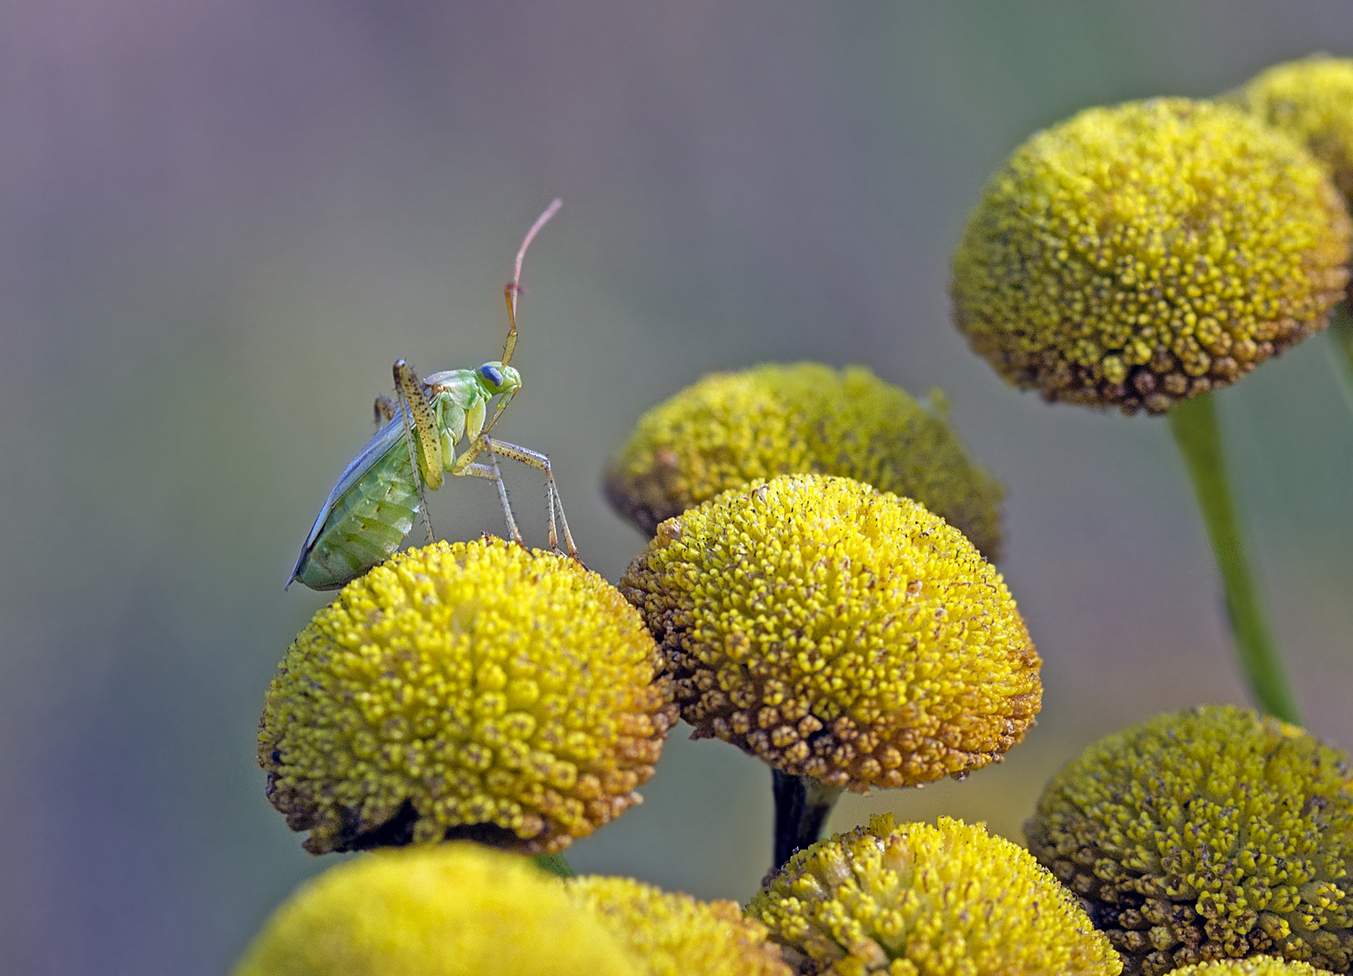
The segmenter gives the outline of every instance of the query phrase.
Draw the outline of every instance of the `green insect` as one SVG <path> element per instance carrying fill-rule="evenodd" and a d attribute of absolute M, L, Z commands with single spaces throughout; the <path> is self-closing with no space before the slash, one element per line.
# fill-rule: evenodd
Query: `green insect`
<path fill-rule="evenodd" d="M 559 552 L 556 516 L 569 556 L 578 557 L 547 455 L 488 436 L 491 429 L 521 387 L 520 373 L 509 364 L 517 341 L 516 309 L 523 258 L 532 238 L 562 205 L 557 198 L 539 217 L 526 236 L 517 255 L 513 280 L 505 287 L 510 326 L 502 359 L 475 368 L 436 372 L 421 381 L 402 358 L 393 364 L 396 399 L 378 398 L 375 409 L 386 422 L 339 477 L 308 534 L 286 586 L 297 580 L 316 591 L 341 587 L 393 553 L 411 529 L 415 516 L 421 509 L 429 538 L 434 538 L 426 504 L 425 489 L 438 489 L 445 473 L 485 478 L 496 483 L 511 539 L 523 544 L 498 465 L 499 456 L 513 459 L 545 472 L 550 546 Z M 463 440 L 468 441 L 458 456 L 456 446 Z M 491 417 L 487 410 L 497 400 Z"/>

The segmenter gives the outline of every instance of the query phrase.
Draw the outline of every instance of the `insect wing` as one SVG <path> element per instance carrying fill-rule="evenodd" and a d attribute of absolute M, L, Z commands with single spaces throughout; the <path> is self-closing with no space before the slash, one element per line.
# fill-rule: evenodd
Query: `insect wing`
<path fill-rule="evenodd" d="M 376 433 L 344 470 L 323 505 L 303 544 L 299 557 L 287 584 L 303 578 L 307 564 L 333 513 L 346 494 L 361 482 L 364 477 L 394 449 L 406 444 L 402 418 L 397 415 Z"/>

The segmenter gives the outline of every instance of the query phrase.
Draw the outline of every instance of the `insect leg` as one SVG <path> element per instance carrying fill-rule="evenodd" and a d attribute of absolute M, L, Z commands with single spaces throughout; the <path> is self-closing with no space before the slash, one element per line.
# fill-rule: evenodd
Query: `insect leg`
<path fill-rule="evenodd" d="M 556 523 L 556 510 L 558 514 L 558 524 L 562 531 L 568 554 L 575 559 L 579 557 L 578 551 L 570 532 L 549 459 L 545 454 L 500 440 L 481 435 L 477 440 L 485 441 L 485 451 L 502 455 L 543 471 L 545 475 L 547 503 L 549 514 L 549 538 L 551 546 L 555 551 L 559 551 Z M 466 451 L 467 456 L 474 448 L 473 444 Z"/>
<path fill-rule="evenodd" d="M 440 440 L 437 433 L 434 413 L 423 394 L 414 370 L 402 359 L 396 361 L 393 367 L 395 386 L 411 462 L 412 473 L 420 501 L 420 507 L 429 543 L 436 542 L 436 537 L 431 523 L 425 488 L 428 481 L 420 464 L 420 454 L 427 462 L 427 469 L 434 470 L 436 481 L 430 485 L 435 490 L 441 483 L 442 472 Z M 421 443 L 423 451 L 418 451 Z"/>
<path fill-rule="evenodd" d="M 378 425 L 394 419 L 398 405 L 395 399 L 384 395 L 377 397 L 374 403 L 373 410 L 375 421 Z"/>
<path fill-rule="evenodd" d="M 428 401 L 412 368 L 403 360 L 398 360 L 394 365 L 393 370 L 397 395 L 408 408 L 410 418 L 406 418 L 406 430 L 417 443 L 419 450 L 413 459 L 429 488 L 435 490 L 441 485 L 443 468 L 440 438 L 434 408 Z M 411 431 L 407 424 L 411 417 L 412 423 Z"/>
<path fill-rule="evenodd" d="M 454 473 L 488 479 L 496 482 L 510 537 L 516 544 L 526 547 L 517 524 L 497 462 L 497 457 L 490 444 L 486 444 L 484 453 L 488 456 L 488 463 L 468 463 Z"/>

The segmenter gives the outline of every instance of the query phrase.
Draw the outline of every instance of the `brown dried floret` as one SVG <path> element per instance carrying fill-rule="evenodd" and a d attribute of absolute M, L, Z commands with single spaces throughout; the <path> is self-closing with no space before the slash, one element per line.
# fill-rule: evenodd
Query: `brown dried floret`
<path fill-rule="evenodd" d="M 1001 540 L 1000 485 L 970 459 L 947 421 L 947 406 L 938 390 L 932 391 L 927 406 L 860 366 L 838 370 L 818 363 L 764 364 L 744 371 L 710 374 L 643 415 L 629 441 L 608 467 L 605 490 L 614 508 L 646 534 L 653 535 L 659 523 L 726 490 L 781 474 L 814 473 L 850 477 L 885 491 L 911 497 L 959 528 L 988 559 L 996 560 Z"/>
<path fill-rule="evenodd" d="M 1233 382 L 1260 363 L 1327 325 L 1329 311 L 1343 297 L 1353 226 L 1325 169 L 1299 144 L 1234 106 L 1180 99 L 1160 99 L 1086 111 L 1029 139 L 991 180 L 955 254 L 952 290 L 956 326 L 1009 383 L 1040 390 L 1046 399 L 1160 414 L 1176 402 Z"/>
<path fill-rule="evenodd" d="M 1002 578 L 961 533 L 916 503 L 845 478 L 796 474 L 730 491 L 667 522 L 621 580 L 621 591 L 642 611 L 675 680 L 677 700 L 696 737 L 718 736 L 789 774 L 814 777 L 832 786 L 856 791 L 921 783 L 982 767 L 1019 742 L 1040 706 L 1039 659 Z"/>
<path fill-rule="evenodd" d="M 652 641 L 640 618 L 609 583 L 574 560 L 487 538 L 478 542 L 435 545 L 397 555 L 346 586 L 333 604 L 318 613 L 289 649 L 268 692 L 260 729 L 259 762 L 268 772 L 268 796 L 294 830 L 312 831 L 304 847 L 315 853 L 466 837 L 531 853 L 554 853 L 642 800 L 635 789 L 649 778 L 676 713 Z"/>
<path fill-rule="evenodd" d="M 1161 976 L 1178 967 L 1216 959 L 1271 955 L 1344 974 L 1353 966 L 1353 879 L 1348 875 L 1353 848 L 1353 803 L 1346 757 L 1296 727 L 1234 706 L 1209 706 L 1157 718 L 1102 739 L 1065 767 L 1048 786 L 1025 830 L 1031 852 L 1083 899 L 1095 924 L 1107 933 L 1131 973 Z"/>

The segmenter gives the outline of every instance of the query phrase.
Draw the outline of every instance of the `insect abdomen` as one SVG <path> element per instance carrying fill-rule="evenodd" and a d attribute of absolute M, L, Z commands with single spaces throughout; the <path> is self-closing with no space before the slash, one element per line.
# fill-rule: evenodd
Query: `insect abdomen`
<path fill-rule="evenodd" d="M 420 503 L 406 442 L 400 439 L 335 501 L 309 551 L 292 576 L 312 589 L 321 590 L 341 587 L 393 553 L 410 530 Z"/>

